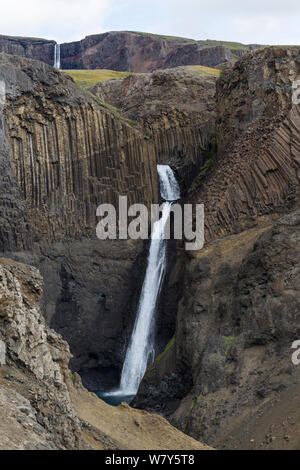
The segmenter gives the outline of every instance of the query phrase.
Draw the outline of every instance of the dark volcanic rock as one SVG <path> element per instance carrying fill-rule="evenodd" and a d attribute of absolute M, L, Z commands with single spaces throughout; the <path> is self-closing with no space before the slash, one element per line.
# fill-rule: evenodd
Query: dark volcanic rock
<path fill-rule="evenodd" d="M 6 136 L 5 121 L 3 110 L 5 103 L 0 103 L 0 252 L 15 250 L 29 249 L 31 245 L 31 233 L 28 221 L 26 204 L 22 193 L 14 176 L 9 154 L 9 149 Z"/>
<path fill-rule="evenodd" d="M 96 209 L 102 203 L 111 203 L 118 208 L 118 196 L 125 193 L 128 197 L 128 204 L 142 201 L 148 206 L 157 200 L 158 195 L 156 158 L 153 147 L 147 142 L 142 134 L 133 128 L 125 120 L 110 112 L 93 97 L 77 87 L 69 77 L 40 62 L 32 61 L 2 54 L 0 58 L 0 79 L 5 81 L 7 89 L 7 100 L 4 112 L 11 159 L 18 182 L 25 196 L 33 228 L 35 241 L 59 241 L 66 237 L 79 238 L 85 235 L 95 239 Z"/>
<path fill-rule="evenodd" d="M 2 125 L 1 154 L 1 231 L 0 248 L 7 255 L 39 267 L 45 279 L 44 312 L 49 322 L 69 341 L 74 357 L 72 364 L 73 370 L 80 371 L 93 369 L 102 372 L 114 363 L 110 378 L 105 380 L 116 385 L 134 316 L 139 286 L 144 274 L 144 244 L 139 242 L 101 242 L 96 237 L 96 207 L 102 203 L 112 203 L 117 207 L 119 193 L 128 195 L 128 204 L 139 202 L 149 205 L 158 199 L 156 160 L 153 147 L 139 131 L 129 126 L 126 120 L 111 113 L 93 97 L 79 89 L 69 77 L 40 62 L 0 54 L 0 79 L 6 82 L 6 101 L 4 110 L 7 142 L 4 138 L 5 129 Z M 34 247 L 29 253 L 30 238 L 26 231 L 26 219 L 33 234 Z"/>

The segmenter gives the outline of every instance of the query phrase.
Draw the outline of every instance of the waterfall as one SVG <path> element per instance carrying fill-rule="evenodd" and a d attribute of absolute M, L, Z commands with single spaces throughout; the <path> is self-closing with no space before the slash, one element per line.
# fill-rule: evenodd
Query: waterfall
<path fill-rule="evenodd" d="M 154 319 L 158 298 L 165 273 L 167 261 L 166 256 L 167 241 L 164 238 L 164 230 L 171 211 L 172 201 L 180 199 L 180 189 L 172 170 L 168 165 L 158 165 L 158 171 L 162 198 L 166 201 L 163 205 L 162 215 L 161 219 L 154 224 L 151 236 L 151 241 L 148 259 L 148 263 L 139 303 L 136 320 L 123 367 L 119 392 L 125 395 L 135 395 L 148 366 L 154 358 Z"/>
<path fill-rule="evenodd" d="M 54 55 L 54 68 L 59 69 L 60 69 L 61 62 L 60 53 L 60 44 L 55 44 Z"/>

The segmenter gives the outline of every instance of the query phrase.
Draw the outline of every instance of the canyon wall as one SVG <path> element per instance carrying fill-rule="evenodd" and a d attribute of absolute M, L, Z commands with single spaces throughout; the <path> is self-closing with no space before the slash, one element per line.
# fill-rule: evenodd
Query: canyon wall
<path fill-rule="evenodd" d="M 80 90 L 68 76 L 43 63 L 1 54 L 0 79 L 6 83 L 6 102 L 3 111 L 3 159 L 6 173 L 1 174 L 4 190 L 1 194 L 1 251 L 18 260 L 38 266 L 47 281 L 44 294 L 45 314 L 48 322 L 60 332 L 69 343 L 75 357 L 72 363 L 73 370 L 102 369 L 104 378 L 108 369 L 107 364 L 114 364 L 113 372 L 105 381 L 116 386 L 135 314 L 137 289 L 142 281 L 145 263 L 143 242 L 101 241 L 96 238 L 96 209 L 100 203 L 110 203 L 117 206 L 119 194 L 127 195 L 129 204 L 141 201 L 148 206 L 158 200 L 156 158 L 153 145 L 146 140 L 142 133 L 130 126 L 126 120 L 108 110 L 96 98 Z M 28 227 L 31 237 L 26 232 Z"/>
<path fill-rule="evenodd" d="M 299 79 L 299 48 L 280 48 L 274 47 L 252 53 L 240 60 L 233 69 L 224 73 L 217 84 L 217 136 L 218 150 L 207 173 L 200 175 L 188 200 L 205 204 L 206 224 L 206 246 L 199 252 L 182 254 L 185 270 L 182 279 L 184 286 L 177 313 L 176 335 L 165 351 L 148 370 L 135 401 L 136 406 L 161 412 L 170 418 L 171 422 L 193 436 L 219 448 L 256 449 L 298 449 L 300 432 L 297 417 L 293 423 L 286 417 L 298 415 L 300 369 L 292 361 L 292 344 L 300 337 L 299 310 L 299 185 L 300 121 L 299 106 L 292 103 L 293 81 Z"/>
<path fill-rule="evenodd" d="M 110 69 L 119 71 L 140 72 L 149 72 L 157 69 L 196 64 L 220 68 L 233 63 L 242 55 L 254 47 L 259 47 L 254 45 L 249 46 L 237 43 L 228 43 L 220 41 L 197 41 L 190 39 L 169 37 L 150 34 L 125 31 L 117 31 L 89 36 L 79 41 L 61 44 L 61 68 L 66 69 Z M 41 39 L 0 36 L 0 52 L 41 60 L 52 66 L 54 62 L 55 41 L 49 41 Z"/>
<path fill-rule="evenodd" d="M 128 125 L 126 121 L 108 111 L 93 97 L 77 88 L 70 78 L 39 62 L 34 63 L 2 54 L 2 75 L 7 84 L 7 104 L 4 112 L 11 159 L 18 182 L 26 199 L 34 234 L 35 240 L 55 241 L 71 236 L 76 238 L 83 234 L 95 236 L 96 210 L 101 203 L 110 203 L 118 207 L 118 194 L 128 195 L 128 204 L 141 200 L 148 206 L 157 199 L 158 191 L 156 169 L 156 158 L 153 149 L 140 133 Z"/>
<path fill-rule="evenodd" d="M 217 86 L 217 132 L 218 156 L 214 159 L 210 172 L 191 197 L 192 201 L 204 203 L 206 208 L 206 241 L 231 233 L 236 233 L 244 229 L 252 227 L 269 214 L 281 214 L 298 206 L 299 202 L 299 148 L 300 118 L 299 107 L 292 103 L 292 85 L 299 75 L 299 49 L 273 47 L 252 53 L 240 60 L 233 69 L 222 74 Z"/>

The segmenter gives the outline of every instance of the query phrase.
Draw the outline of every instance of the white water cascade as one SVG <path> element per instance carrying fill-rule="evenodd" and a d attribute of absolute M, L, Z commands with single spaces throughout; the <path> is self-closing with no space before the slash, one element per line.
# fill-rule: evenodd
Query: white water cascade
<path fill-rule="evenodd" d="M 169 166 L 165 165 L 158 165 L 158 172 L 160 181 L 161 195 L 164 200 L 169 202 L 164 203 L 161 219 L 154 224 L 152 234 L 147 268 L 138 308 L 136 320 L 123 367 L 119 393 L 125 395 L 135 395 L 148 366 L 154 359 L 154 320 L 158 297 L 165 274 L 167 261 L 166 256 L 166 252 L 167 242 L 164 238 L 164 229 L 169 217 L 173 201 L 180 199 L 180 189 L 173 172 Z"/>
<path fill-rule="evenodd" d="M 61 64 L 60 49 L 60 44 L 55 44 L 54 55 L 54 68 L 59 69 L 60 69 Z"/>

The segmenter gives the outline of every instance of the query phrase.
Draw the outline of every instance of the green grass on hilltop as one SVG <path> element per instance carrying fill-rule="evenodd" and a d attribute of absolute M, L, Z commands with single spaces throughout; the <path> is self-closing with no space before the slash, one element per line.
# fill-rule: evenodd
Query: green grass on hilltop
<path fill-rule="evenodd" d="M 197 41 L 193 39 L 182 37 L 175 36 L 161 35 L 152 33 L 133 31 L 128 31 L 126 32 L 131 33 L 143 36 L 150 37 L 154 39 L 161 39 L 173 41 L 182 41 L 192 43 L 197 43 Z"/>
<path fill-rule="evenodd" d="M 221 41 L 215 40 L 209 40 L 203 41 L 205 40 L 201 40 L 196 42 L 200 45 L 204 47 L 210 47 L 223 46 L 228 48 L 232 50 L 248 50 L 249 46 L 236 42 Z"/>
<path fill-rule="evenodd" d="M 17 40 L 21 40 L 38 41 L 43 41 L 48 42 L 50 43 L 55 41 L 43 38 L 30 37 L 16 36 L 4 35 L 0 35 L 0 38 Z"/>
<path fill-rule="evenodd" d="M 75 81 L 78 86 L 83 87 L 87 87 L 95 85 L 97 83 L 106 81 L 112 79 L 118 79 L 125 78 L 130 75 L 138 75 L 133 73 L 127 72 L 120 72 L 111 70 L 101 69 L 97 69 L 93 70 L 62 70 L 71 76 Z"/>
<path fill-rule="evenodd" d="M 201 75 L 211 75 L 217 77 L 219 77 L 221 74 L 221 70 L 209 67 L 197 65 L 192 65 L 190 66 L 185 66 L 184 69 L 190 72 L 195 72 Z"/>
<path fill-rule="evenodd" d="M 235 42 L 215 40 L 197 40 L 189 38 L 174 36 L 163 35 L 151 33 L 134 31 L 128 31 L 128 32 L 143 36 L 150 37 L 154 39 L 162 39 L 172 41 L 181 41 L 187 44 L 197 44 L 205 48 L 209 48 L 219 46 L 224 46 L 232 50 L 248 50 L 249 46 L 241 43 Z"/>
<path fill-rule="evenodd" d="M 100 82 L 103 82 L 112 79 L 120 79 L 125 78 L 130 75 L 144 75 L 140 73 L 120 72 L 111 70 L 101 69 L 97 69 L 95 70 L 62 70 L 66 73 L 72 77 L 77 85 L 84 88 L 86 87 L 90 87 Z M 203 75 L 209 75 L 217 77 L 220 75 L 221 71 L 213 68 L 197 65 L 194 66 L 187 66 L 183 67 L 188 71 L 197 73 Z"/>

